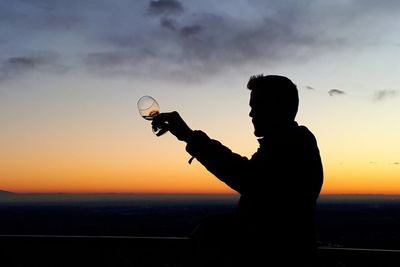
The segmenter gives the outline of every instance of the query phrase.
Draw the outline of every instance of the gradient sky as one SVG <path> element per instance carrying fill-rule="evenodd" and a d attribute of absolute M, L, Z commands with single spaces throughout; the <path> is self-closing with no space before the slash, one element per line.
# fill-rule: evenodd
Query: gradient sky
<path fill-rule="evenodd" d="M 324 193 L 373 193 L 400 194 L 400 74 L 400 1 L 393 0 L 313 1 L 243 1 L 109 0 L 1 0 L 0 8 L 0 189 L 18 192 L 166 192 L 231 193 L 230 189 L 211 175 L 196 161 L 189 165 L 184 143 L 178 142 L 169 133 L 157 139 L 152 132 L 149 123 L 139 116 L 135 102 L 143 95 L 151 95 L 157 99 L 163 111 L 177 110 L 193 129 L 201 129 L 242 155 L 250 157 L 258 147 L 249 116 L 249 92 L 245 87 L 250 74 L 285 74 L 299 87 L 300 103 L 297 121 L 306 126 L 316 135 L 325 169 Z"/>

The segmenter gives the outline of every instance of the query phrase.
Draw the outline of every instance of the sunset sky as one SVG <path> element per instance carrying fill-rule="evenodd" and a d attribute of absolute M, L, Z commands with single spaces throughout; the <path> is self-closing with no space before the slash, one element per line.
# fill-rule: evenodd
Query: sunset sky
<path fill-rule="evenodd" d="M 245 88 L 250 75 L 263 73 L 285 75 L 298 86 L 300 103 L 297 121 L 311 130 L 317 138 L 325 170 L 323 193 L 359 193 L 400 194 L 400 1 L 390 0 L 292 1 L 236 0 L 232 1 L 124 0 L 109 1 L 105 0 L 1 0 L 0 8 L 0 189 L 18 192 L 138 192 L 227 193 L 233 192 L 196 161 L 188 165 L 190 155 L 185 152 L 185 144 L 168 134 L 158 138 L 152 133 L 150 123 L 139 116 L 136 104 L 141 95 L 150 95 L 156 98 L 163 111 L 178 110 L 192 129 L 200 129 L 242 155 L 250 157 L 258 147 L 249 116 L 249 91 Z"/>

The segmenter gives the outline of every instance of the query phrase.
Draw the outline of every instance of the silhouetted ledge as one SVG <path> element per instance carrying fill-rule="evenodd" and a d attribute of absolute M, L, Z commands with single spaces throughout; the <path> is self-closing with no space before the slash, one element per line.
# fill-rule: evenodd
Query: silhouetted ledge
<path fill-rule="evenodd" d="M 0 266 L 13 266 L 111 266 L 115 267 L 122 266 L 161 266 L 166 267 L 171 266 L 191 266 L 191 239 L 184 237 L 140 237 L 118 236 L 47 236 L 25 235 L 1 235 L 0 240 Z M 349 267 L 373 266 L 380 267 L 400 267 L 400 250 L 389 250 L 373 249 L 318 247 L 317 254 L 318 266 L 336 267 L 340 266 Z"/>

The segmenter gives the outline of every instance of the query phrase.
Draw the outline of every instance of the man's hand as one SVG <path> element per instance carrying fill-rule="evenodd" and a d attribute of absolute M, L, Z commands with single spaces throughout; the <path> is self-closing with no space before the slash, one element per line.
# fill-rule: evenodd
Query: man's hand
<path fill-rule="evenodd" d="M 160 129 L 156 136 L 160 136 L 166 132 L 169 131 L 176 136 L 178 140 L 187 142 L 190 138 L 193 132 L 181 117 L 178 112 L 174 111 L 167 113 L 161 113 L 154 117 L 152 121 L 152 125 L 153 129 L 158 130 L 156 129 Z"/>

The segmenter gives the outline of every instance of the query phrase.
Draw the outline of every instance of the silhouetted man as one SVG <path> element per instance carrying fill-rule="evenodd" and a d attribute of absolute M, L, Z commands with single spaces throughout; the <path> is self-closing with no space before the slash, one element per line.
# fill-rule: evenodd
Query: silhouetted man
<path fill-rule="evenodd" d="M 154 118 L 152 125 L 162 129 L 159 136 L 168 130 L 180 140 L 187 143 L 186 150 L 212 173 L 240 194 L 235 222 L 226 223 L 226 229 L 220 221 L 220 234 L 228 239 L 227 243 L 210 242 L 211 246 L 221 246 L 220 253 L 228 253 L 233 262 L 246 266 L 308 266 L 315 248 L 314 215 L 317 201 L 323 182 L 323 170 L 319 151 L 315 137 L 305 126 L 299 126 L 295 121 L 299 100 L 296 85 L 286 77 L 274 75 L 250 77 L 247 86 L 251 93 L 249 105 L 251 109 L 250 114 L 254 127 L 254 133 L 260 144 L 256 153 L 249 159 L 234 153 L 219 142 L 208 137 L 204 132 L 191 130 L 177 112 L 163 113 Z M 218 234 L 214 229 L 213 233 Z"/>

